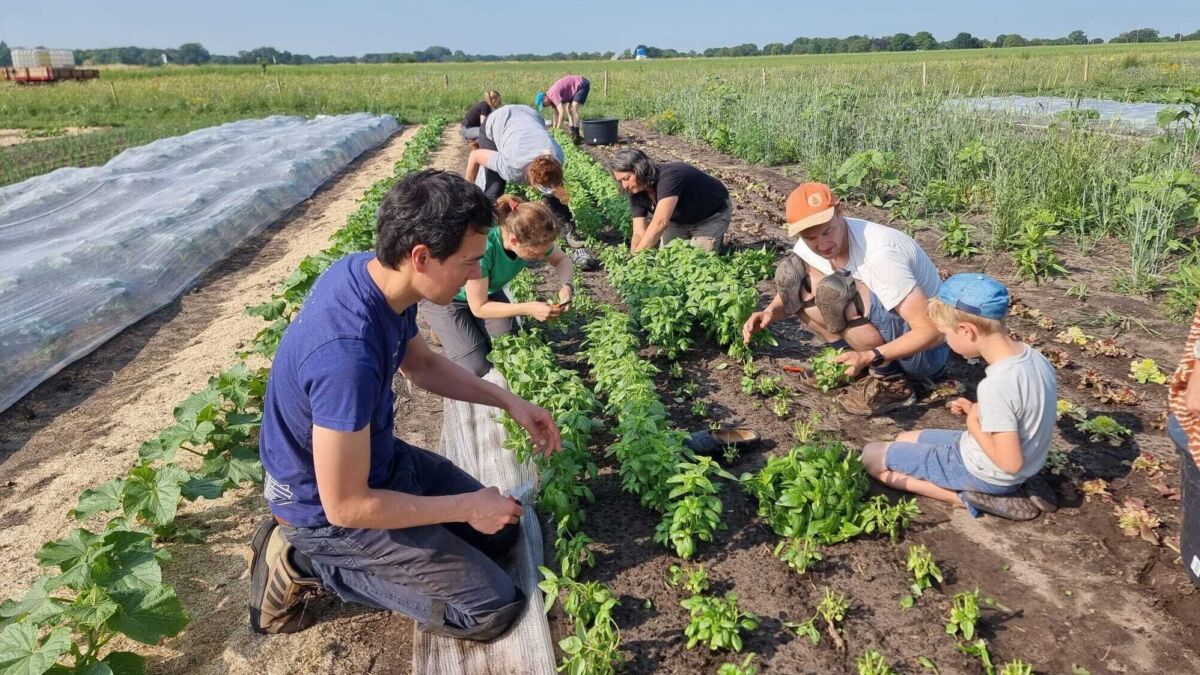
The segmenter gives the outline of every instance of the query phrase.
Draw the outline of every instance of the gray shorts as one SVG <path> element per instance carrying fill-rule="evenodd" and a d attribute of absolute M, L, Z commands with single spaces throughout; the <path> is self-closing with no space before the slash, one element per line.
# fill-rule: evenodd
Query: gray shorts
<path fill-rule="evenodd" d="M 487 357 L 491 349 L 491 336 L 512 333 L 516 326 L 514 318 L 496 319 L 480 319 L 474 316 L 466 302 L 453 301 L 447 305 L 438 305 L 422 300 L 418 308 L 440 341 L 446 357 L 478 376 L 483 376 L 492 367 Z M 509 299 L 502 290 L 489 296 L 490 301 L 509 303 Z"/>
<path fill-rule="evenodd" d="M 477 126 L 473 127 L 460 127 L 460 134 L 464 140 L 472 141 L 478 139 L 480 134 L 480 127 Z"/>
<path fill-rule="evenodd" d="M 676 239 L 689 239 L 690 243 L 704 250 L 718 253 L 722 253 L 724 235 L 730 224 L 732 215 L 732 202 L 727 199 L 723 207 L 707 218 L 696 223 L 684 225 L 673 221 L 669 222 L 660 238 L 660 246 L 664 246 Z"/>

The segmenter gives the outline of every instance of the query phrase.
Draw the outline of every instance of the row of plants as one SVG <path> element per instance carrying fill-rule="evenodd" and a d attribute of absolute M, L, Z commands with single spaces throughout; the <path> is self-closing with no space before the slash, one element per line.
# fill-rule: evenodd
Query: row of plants
<path fill-rule="evenodd" d="M 574 145 L 566 134 L 555 130 L 555 136 L 564 152 L 564 184 L 571 197 L 570 207 L 576 224 L 576 232 L 584 238 L 597 238 L 606 224 L 615 228 L 627 239 L 632 233 L 632 221 L 628 198 L 622 194 L 606 169 L 589 155 Z"/>
<path fill-rule="evenodd" d="M 172 411 L 176 422 L 139 447 L 139 461 L 124 475 L 83 492 L 69 516 L 76 521 L 90 521 L 91 528 L 78 528 L 62 539 L 46 543 L 36 555 L 41 566 L 58 569 L 38 577 L 20 599 L 0 602 L 0 672 L 36 675 L 44 672 L 130 675 L 144 672 L 145 660 L 140 654 L 108 648 L 111 642 L 122 638 L 151 646 L 180 632 L 190 620 L 173 587 L 163 580 L 161 564 L 171 558 L 163 543 L 203 541 L 203 529 L 182 526 L 175 520 L 182 500 L 217 499 L 230 489 L 263 480 L 257 440 L 269 367 L 252 367 L 243 361 L 210 379 L 207 387 L 184 400 Z M 270 312 L 257 305 L 246 310 L 275 322 L 256 337 L 254 347 L 240 355 L 244 360 L 251 352 L 270 356 L 312 282 L 336 257 L 373 246 L 374 214 L 385 191 L 400 177 L 425 165 L 440 136 L 443 121 L 428 126 L 414 134 L 392 176 L 374 185 L 344 228 L 334 235 L 332 248 L 305 259 L 268 304 Z"/>

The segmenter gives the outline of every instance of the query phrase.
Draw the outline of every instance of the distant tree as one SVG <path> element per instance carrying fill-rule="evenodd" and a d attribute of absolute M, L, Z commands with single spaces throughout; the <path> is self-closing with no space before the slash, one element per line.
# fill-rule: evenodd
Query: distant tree
<path fill-rule="evenodd" d="M 998 36 L 994 44 L 998 47 L 1005 48 L 1020 47 L 1027 46 L 1030 42 L 1018 34 L 1005 34 L 1007 35 Z"/>
<path fill-rule="evenodd" d="M 979 40 L 967 32 L 961 32 L 951 40 L 943 45 L 950 49 L 974 49 L 982 46 Z"/>
<path fill-rule="evenodd" d="M 938 48 L 938 43 L 932 34 L 927 31 L 920 31 L 913 36 L 913 42 L 916 46 L 916 50 L 934 50 Z"/>
<path fill-rule="evenodd" d="M 12 64 L 11 50 L 4 41 L 0 41 L 0 67 L 10 67 Z"/>
<path fill-rule="evenodd" d="M 1092 38 L 1089 43 L 1093 45 L 1104 44 L 1104 40 L 1101 38 Z"/>
<path fill-rule="evenodd" d="M 906 33 L 895 33 L 891 38 L 889 47 L 890 51 L 915 51 L 917 48 L 912 36 Z"/>
<path fill-rule="evenodd" d="M 1198 30 L 1189 34 L 1183 35 L 1181 39 L 1184 41 L 1200 40 L 1200 30 Z M 3 49 L 3 44 L 0 42 L 0 49 Z"/>
<path fill-rule="evenodd" d="M 777 42 L 769 43 L 762 47 L 762 54 L 764 55 L 775 56 L 785 54 L 787 48 L 783 43 Z"/>
<path fill-rule="evenodd" d="M 177 50 L 173 50 L 171 57 L 173 62 L 186 65 L 199 65 L 207 63 L 211 60 L 211 54 L 199 43 L 186 43 L 179 46 Z"/>
<path fill-rule="evenodd" d="M 871 41 L 869 37 L 860 35 L 853 35 L 845 39 L 845 51 L 849 53 L 864 53 L 870 51 L 871 47 Z"/>
<path fill-rule="evenodd" d="M 1081 45 L 1088 44 L 1088 39 L 1086 34 L 1081 30 L 1074 30 L 1065 37 L 1068 44 Z"/>
<path fill-rule="evenodd" d="M 1111 43 L 1137 43 L 1158 42 L 1160 39 L 1158 30 L 1150 28 L 1142 28 L 1120 34 L 1109 41 Z"/>

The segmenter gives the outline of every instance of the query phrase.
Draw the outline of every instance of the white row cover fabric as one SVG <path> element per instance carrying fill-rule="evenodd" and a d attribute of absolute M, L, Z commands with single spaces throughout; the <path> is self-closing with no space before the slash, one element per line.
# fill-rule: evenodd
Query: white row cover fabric
<path fill-rule="evenodd" d="M 311 118 L 284 116 L 234 122 L 126 150 L 102 167 L 62 169 L 0 189 L 0 410 L 6 409 L 41 382 L 140 319 L 173 301 L 212 265 L 225 257 L 241 242 L 266 228 L 363 152 L 382 143 L 401 128 L 393 117 L 363 114 Z"/>

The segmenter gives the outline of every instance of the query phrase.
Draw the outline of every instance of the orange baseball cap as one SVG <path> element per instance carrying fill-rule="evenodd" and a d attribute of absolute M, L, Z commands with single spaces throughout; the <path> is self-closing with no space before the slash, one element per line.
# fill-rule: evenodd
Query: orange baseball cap
<path fill-rule="evenodd" d="M 799 184 L 789 196 L 786 203 L 786 211 L 787 229 L 789 237 L 795 237 L 802 231 L 811 227 L 827 223 L 833 218 L 838 199 L 826 184 L 814 182 Z"/>

